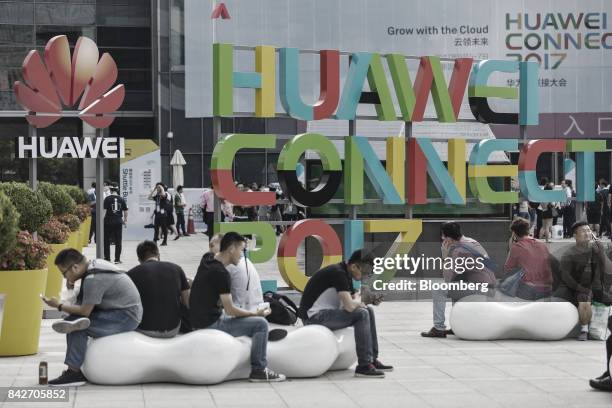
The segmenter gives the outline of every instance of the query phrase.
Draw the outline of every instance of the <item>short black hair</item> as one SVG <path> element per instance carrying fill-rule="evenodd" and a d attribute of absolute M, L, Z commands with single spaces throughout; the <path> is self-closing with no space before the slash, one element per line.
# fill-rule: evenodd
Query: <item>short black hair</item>
<path fill-rule="evenodd" d="M 520 217 L 518 217 L 511 223 L 510 230 L 520 237 L 523 237 L 529 234 L 530 227 L 530 223 L 527 219 Z"/>
<path fill-rule="evenodd" d="M 237 233 L 237 232 L 232 231 L 224 234 L 220 244 L 220 251 L 222 252 L 226 250 L 236 243 L 245 242 L 246 244 L 246 238 L 243 236 Z"/>
<path fill-rule="evenodd" d="M 458 222 L 454 221 L 448 221 L 450 222 L 446 222 L 441 225 L 441 232 L 446 236 L 451 238 L 455 240 L 459 240 L 462 236 L 460 224 Z"/>
<path fill-rule="evenodd" d="M 574 234 L 576 229 L 583 226 L 587 226 L 589 225 L 587 221 L 577 221 L 571 226 L 571 230 L 572 234 Z"/>
<path fill-rule="evenodd" d="M 179 191 L 183 189 L 183 187 L 184 186 L 180 185 L 178 187 L 177 185 L 176 191 Z"/>
<path fill-rule="evenodd" d="M 546 177 L 542 177 L 540 180 L 540 185 L 545 185 L 549 183 L 549 179 Z"/>
<path fill-rule="evenodd" d="M 145 261 L 151 257 L 159 255 L 159 251 L 157 246 L 155 242 L 148 240 L 146 240 L 140 243 L 139 243 L 136 250 L 139 262 Z"/>
<path fill-rule="evenodd" d="M 91 185 L 92 188 L 95 188 L 96 186 L 96 182 L 92 182 Z"/>
<path fill-rule="evenodd" d="M 373 263 L 373 257 L 365 252 L 363 249 L 358 249 L 352 253 L 347 262 L 347 265 L 351 264 L 366 265 L 372 265 Z"/>
<path fill-rule="evenodd" d="M 56 257 L 54 263 L 58 266 L 67 267 L 71 265 L 81 263 L 85 258 L 79 251 L 73 248 L 68 248 L 60 251 Z"/>

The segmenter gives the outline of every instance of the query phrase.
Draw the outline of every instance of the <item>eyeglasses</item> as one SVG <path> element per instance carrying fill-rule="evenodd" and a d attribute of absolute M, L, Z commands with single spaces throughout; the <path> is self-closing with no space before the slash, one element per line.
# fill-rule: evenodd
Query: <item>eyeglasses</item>
<path fill-rule="evenodd" d="M 65 278 L 66 273 L 75 265 L 77 264 L 75 263 L 72 264 L 64 270 L 62 270 L 58 268 L 60 271 L 63 277 L 64 276 Z"/>

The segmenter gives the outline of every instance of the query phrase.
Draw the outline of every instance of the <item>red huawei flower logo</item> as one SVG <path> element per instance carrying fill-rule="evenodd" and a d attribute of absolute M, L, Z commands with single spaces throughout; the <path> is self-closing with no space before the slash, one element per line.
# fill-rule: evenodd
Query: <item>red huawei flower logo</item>
<path fill-rule="evenodd" d="M 114 117 L 104 115 L 116 111 L 125 99 L 125 89 L 122 83 L 110 89 L 117 79 L 117 67 L 112 57 L 105 52 L 100 59 L 98 49 L 94 41 L 86 37 L 80 37 L 77 42 L 71 59 L 69 44 L 66 35 L 60 35 L 49 40 L 44 50 L 44 64 L 37 50 L 30 51 L 22 63 L 22 73 L 25 84 L 19 81 L 15 82 L 13 87 L 17 101 L 28 113 L 25 118 L 32 125 L 38 128 L 47 127 L 62 117 L 62 107 L 73 107 L 82 95 L 78 108 L 80 118 L 95 128 L 106 128 L 113 122 Z"/>

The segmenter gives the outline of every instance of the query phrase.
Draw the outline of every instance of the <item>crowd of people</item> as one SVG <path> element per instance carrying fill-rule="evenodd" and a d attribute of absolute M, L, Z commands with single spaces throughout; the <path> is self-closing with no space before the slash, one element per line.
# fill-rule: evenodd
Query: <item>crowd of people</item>
<path fill-rule="evenodd" d="M 168 338 L 198 329 L 214 329 L 223 331 L 233 336 L 247 336 L 251 338 L 251 372 L 248 380 L 255 382 L 269 382 L 284 381 L 286 377 L 267 368 L 267 343 L 284 339 L 288 332 L 279 329 L 270 331 L 266 318 L 271 312 L 269 306 L 263 302 L 261 285 L 255 266 L 245 257 L 246 238 L 234 232 L 216 234 L 209 242 L 209 250 L 202 258 L 193 281 L 188 280 L 180 265 L 161 261 L 158 247 L 154 241 L 144 241 L 137 246 L 137 254 L 140 264 L 125 274 L 110 262 L 99 259 L 89 261 L 78 251 L 72 248 L 63 250 L 57 256 L 55 262 L 71 289 L 80 280 L 80 288 L 75 302 L 63 302 L 54 298 L 42 298 L 48 305 L 68 314 L 67 318 L 53 322 L 52 329 L 67 336 L 67 347 L 65 363 L 68 368 L 57 378 L 48 382 L 53 386 L 74 386 L 84 384 L 87 380 L 81 370 L 86 354 L 88 338 L 97 338 L 135 330 L 149 337 Z M 322 269 L 314 274 L 305 288 L 299 310 L 304 325 L 317 324 L 325 326 L 332 330 L 354 326 L 358 364 L 355 370 L 355 376 L 373 378 L 384 377 L 384 372 L 394 369 L 378 360 L 378 345 L 374 312 L 372 308 L 363 304 L 353 288 L 353 279 L 359 280 L 373 261 L 359 249 L 346 261 Z"/>
<path fill-rule="evenodd" d="M 560 182 L 560 188 L 565 194 L 567 200 L 559 202 L 529 202 L 525 197 L 521 197 L 519 201 L 514 207 L 513 211 L 514 215 L 530 221 L 530 235 L 549 242 L 553 235 L 552 227 L 558 225 L 558 220 L 562 219 L 563 238 L 572 238 L 571 227 L 576 221 L 576 203 L 572 180 L 566 179 Z M 611 217 L 612 199 L 612 194 L 609 183 L 603 177 L 595 184 L 595 201 L 586 202 L 579 218 L 586 218 L 591 229 L 597 237 L 612 237 Z M 540 183 L 541 188 L 545 190 L 554 190 L 558 188 L 546 178 L 541 178 Z"/>
<path fill-rule="evenodd" d="M 226 200 L 220 198 L 221 222 L 228 222 L 267 221 L 273 222 L 284 221 L 295 221 L 305 218 L 305 209 L 296 205 L 285 197 L 278 183 L 271 183 L 268 185 L 259 185 L 255 181 L 248 186 L 243 183 L 235 181 L 236 188 L 241 192 L 272 192 L 276 194 L 277 201 L 286 199 L 286 203 L 277 203 L 273 205 L 243 206 L 234 205 Z M 210 238 L 213 234 L 214 206 L 214 194 L 212 189 L 207 189 L 202 193 L 200 205 L 203 215 L 203 220 L 207 227 L 207 234 Z M 286 229 L 281 225 L 276 225 L 276 234 L 279 235 Z"/>
<path fill-rule="evenodd" d="M 502 269 L 502 278 L 497 282 L 495 275 L 495 266 L 484 248 L 478 241 L 462 234 L 460 224 L 456 222 L 447 222 L 441 225 L 441 250 L 443 258 L 474 258 L 479 257 L 484 260 L 482 269 L 475 266 L 459 274 L 454 270 L 444 270 L 443 275 L 446 282 L 465 282 L 486 284 L 488 288 L 498 287 L 504 294 L 527 301 L 562 299 L 575 305 L 578 309 L 580 329 L 578 341 L 586 341 L 589 337 L 588 327 L 592 317 L 592 300 L 608 306 L 612 305 L 612 296 L 607 275 L 612 275 L 612 262 L 610 258 L 610 245 L 601 241 L 591 229 L 588 221 L 577 221 L 569 228 L 574 239 L 574 244 L 565 249 L 558 262 L 550 253 L 547 245 L 530 235 L 531 221 L 524 218 L 517 218 L 511 223 L 510 230 L 509 251 Z M 447 297 L 454 302 L 469 295 L 484 294 L 478 291 L 434 290 L 432 294 L 433 306 L 433 328 L 420 334 L 424 337 L 444 338 L 455 333 L 445 325 L 445 312 Z M 589 382 L 593 388 L 612 391 L 612 380 L 606 367 L 605 373 Z M 612 354 L 612 335 L 606 341 L 607 368 Z M 507 287 L 502 288 L 507 279 L 517 280 L 512 293 L 507 292 Z M 612 329 L 612 317 L 608 317 L 608 328 Z M 495 292 L 489 289 L 486 296 L 494 296 Z"/>

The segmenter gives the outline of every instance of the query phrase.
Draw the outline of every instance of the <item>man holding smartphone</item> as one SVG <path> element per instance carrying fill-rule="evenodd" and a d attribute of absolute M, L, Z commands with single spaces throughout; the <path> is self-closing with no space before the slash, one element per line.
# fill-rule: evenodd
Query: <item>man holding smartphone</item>
<path fill-rule="evenodd" d="M 271 370 L 267 366 L 268 323 L 264 317 L 270 313 L 270 308 L 253 311 L 246 310 L 236 306 L 232 300 L 231 289 L 231 277 L 226 268 L 229 265 L 236 265 L 240 262 L 247 239 L 235 232 L 227 232 L 221 240 L 219 252 L 212 257 L 203 258 L 193 282 L 190 293 L 189 306 L 192 326 L 193 330 L 209 328 L 220 330 L 236 337 L 245 336 L 251 337 L 251 372 L 249 378 L 250 382 L 276 382 L 285 381 L 286 377 Z"/>
<path fill-rule="evenodd" d="M 582 330 L 577 340 L 584 341 L 588 340 L 588 329 L 592 314 L 591 303 L 593 299 L 607 305 L 612 302 L 612 298 L 605 288 L 604 281 L 604 275 L 612 270 L 612 265 L 605 252 L 604 242 L 597 240 L 586 221 L 580 221 L 573 224 L 571 230 L 575 240 L 575 245 L 567 249 L 562 255 L 560 263 L 561 281 L 553 296 L 562 298 L 578 306 L 579 320 Z"/>

